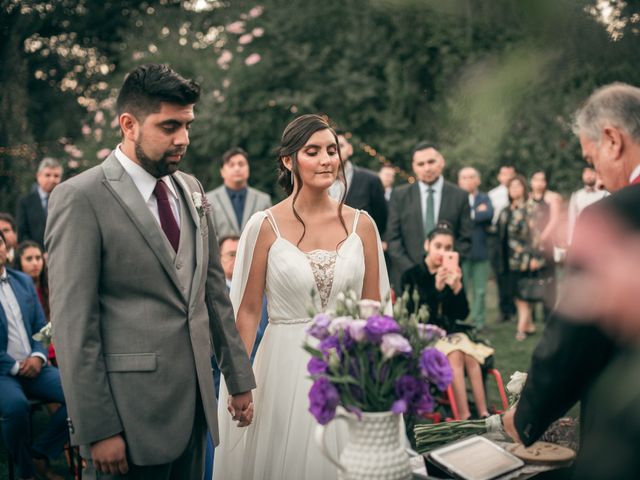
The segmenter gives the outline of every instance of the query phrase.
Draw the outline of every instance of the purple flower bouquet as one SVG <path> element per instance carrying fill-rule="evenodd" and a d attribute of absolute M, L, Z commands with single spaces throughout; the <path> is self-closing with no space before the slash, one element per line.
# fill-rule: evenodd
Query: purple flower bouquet
<path fill-rule="evenodd" d="M 444 391 L 451 381 L 452 374 L 447 357 L 431 346 L 446 333 L 437 327 L 423 324 L 426 314 L 425 310 L 409 313 L 405 307 L 407 298 L 400 298 L 394 308 L 394 317 L 381 314 L 381 303 L 368 300 L 356 301 L 353 292 L 340 295 L 336 312 L 318 313 L 313 319 L 304 348 L 312 355 L 307 367 L 314 382 L 309 392 L 310 411 L 320 424 L 326 424 L 334 418 L 338 405 L 358 415 L 362 412 L 374 412 L 415 413 L 421 415 L 432 411 L 434 407 L 433 395 L 437 390 Z"/>

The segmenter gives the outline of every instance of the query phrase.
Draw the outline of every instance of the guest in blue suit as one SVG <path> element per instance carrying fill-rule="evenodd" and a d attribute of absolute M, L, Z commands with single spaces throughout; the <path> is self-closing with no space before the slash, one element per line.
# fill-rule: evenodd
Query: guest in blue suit
<path fill-rule="evenodd" d="M 459 171 L 458 180 L 459 186 L 469 194 L 470 213 L 473 224 L 470 255 L 462 262 L 464 288 L 472 297 L 471 317 L 477 329 L 482 329 L 485 324 L 485 299 L 490 267 L 487 243 L 487 230 L 491 223 L 494 211 L 489 195 L 478 191 L 481 180 L 479 172 L 474 167 L 464 167 Z"/>
<path fill-rule="evenodd" d="M 0 231 L 0 393 L 0 415 L 2 419 L 2 431 L 4 443 L 19 468 L 19 478 L 33 478 L 36 472 L 41 477 L 49 479 L 63 479 L 49 470 L 48 459 L 60 455 L 69 438 L 66 419 L 67 415 L 58 369 L 47 365 L 47 353 L 43 345 L 31 337 L 45 325 L 46 321 L 31 278 L 23 273 L 6 268 L 7 252 L 4 236 Z M 44 432 L 31 445 L 30 432 L 30 407 L 28 398 L 62 405 L 52 416 Z"/>

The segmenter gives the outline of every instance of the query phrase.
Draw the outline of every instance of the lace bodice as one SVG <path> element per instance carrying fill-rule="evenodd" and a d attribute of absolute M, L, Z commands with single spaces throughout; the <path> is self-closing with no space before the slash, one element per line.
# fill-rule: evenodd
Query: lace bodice
<path fill-rule="evenodd" d="M 322 309 L 326 310 L 333 283 L 334 269 L 337 257 L 337 252 L 333 252 L 324 250 L 314 250 L 305 254 L 311 267 L 321 302 Z"/>

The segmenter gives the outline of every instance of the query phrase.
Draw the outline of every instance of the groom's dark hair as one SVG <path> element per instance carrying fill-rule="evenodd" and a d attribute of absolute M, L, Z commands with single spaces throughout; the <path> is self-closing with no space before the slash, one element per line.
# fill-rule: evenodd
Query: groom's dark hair
<path fill-rule="evenodd" d="M 198 100 L 200 95 L 200 86 L 192 80 L 186 79 L 165 64 L 146 64 L 138 67 L 128 74 L 119 93 L 116 104 L 118 115 L 127 112 L 136 117 L 139 121 L 143 121 L 149 113 L 154 113 L 160 110 L 162 102 L 183 105 L 195 104 Z"/>

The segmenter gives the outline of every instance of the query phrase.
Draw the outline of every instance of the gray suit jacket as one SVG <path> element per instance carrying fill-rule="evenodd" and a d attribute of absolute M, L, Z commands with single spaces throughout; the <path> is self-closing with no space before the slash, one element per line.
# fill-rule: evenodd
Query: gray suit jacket
<path fill-rule="evenodd" d="M 224 184 L 211 191 L 207 192 L 206 196 L 212 209 L 215 231 L 219 239 L 229 235 L 240 235 L 247 222 L 254 213 L 265 210 L 272 206 L 270 195 L 248 186 L 243 215 L 242 224 L 238 225 L 237 219 L 230 199 L 225 189 Z"/>
<path fill-rule="evenodd" d="M 426 237 L 423 225 L 420 192 L 418 183 L 404 185 L 394 189 L 389 205 L 389 216 L 386 233 L 386 239 L 388 243 L 388 252 L 391 256 L 392 268 L 392 280 L 396 290 L 400 289 L 400 276 L 407 270 L 422 261 L 424 254 L 424 241 Z M 437 221 L 448 221 L 452 225 L 455 241 L 455 248 L 463 258 L 467 257 L 470 251 L 471 243 L 471 236 L 473 225 L 470 214 L 470 207 L 467 193 L 449 182 L 445 181 L 443 185 L 442 196 Z"/>
<path fill-rule="evenodd" d="M 129 459 L 136 465 L 162 464 L 176 459 L 185 449 L 192 430 L 198 392 L 214 442 L 218 443 L 217 412 L 210 358 L 214 350 L 231 393 L 247 392 L 256 386 L 248 357 L 238 334 L 220 262 L 217 242 L 212 232 L 212 217 L 194 207 L 193 193 L 205 194 L 196 178 L 181 172 L 172 175 L 182 200 L 181 230 L 191 228 L 194 251 L 184 245 L 192 264 L 184 267 L 178 260 L 182 245 L 176 255 L 132 180 L 112 153 L 103 163 L 59 185 L 51 196 L 45 241 L 49 252 L 50 302 L 55 346 L 71 423 L 72 441 L 77 444 L 85 445 L 122 432 L 126 440 Z M 186 285 L 184 271 L 188 267 L 194 269 L 190 285 Z"/>

